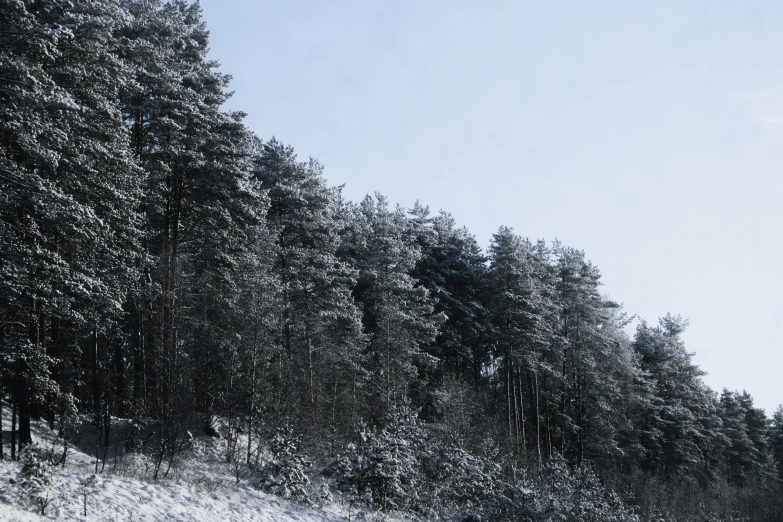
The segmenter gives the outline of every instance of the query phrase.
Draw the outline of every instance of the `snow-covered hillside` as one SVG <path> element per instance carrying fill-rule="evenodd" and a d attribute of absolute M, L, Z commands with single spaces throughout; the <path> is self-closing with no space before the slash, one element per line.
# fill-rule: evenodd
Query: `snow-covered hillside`
<path fill-rule="evenodd" d="M 195 521 L 322 522 L 345 519 L 343 517 L 309 510 L 248 488 L 221 488 L 211 491 L 202 487 L 179 483 L 151 483 L 111 476 L 98 476 L 87 492 L 87 516 L 84 518 L 84 496 L 80 482 L 88 477 L 75 470 L 67 470 L 56 475 L 50 492 L 52 500 L 46 511 L 48 517 L 59 520 L 122 521 L 174 521 L 188 522 Z M 9 477 L 15 475 L 16 467 L 6 464 L 2 468 L 4 487 L 0 507 L 0 521 L 42 520 L 41 518 L 12 505 L 14 501 L 14 488 L 7 486 Z"/>
<path fill-rule="evenodd" d="M 27 495 L 19 477 L 21 462 L 0 461 L 0 522 L 20 522 L 49 520 L 72 521 L 99 521 L 146 522 L 161 521 L 184 522 L 206 521 L 213 522 L 326 522 L 350 520 L 373 520 L 377 517 L 371 513 L 349 513 L 347 506 L 332 505 L 322 510 L 299 505 L 259 491 L 245 480 L 237 481 L 230 467 L 220 461 L 212 438 L 198 437 L 191 458 L 180 463 L 172 479 L 155 482 L 145 479 L 144 460 L 126 456 L 119 475 L 108 472 L 112 466 L 108 463 L 104 474 L 94 474 L 94 458 L 77 447 L 69 449 L 65 467 L 48 467 L 49 484 L 37 491 L 34 501 Z M 48 454 L 55 436 L 43 422 L 34 422 L 33 429 L 35 439 L 42 452 Z M 45 499 L 45 516 L 40 516 L 41 499 Z"/>
<path fill-rule="evenodd" d="M 320 522 L 347 520 L 347 514 L 328 513 L 311 510 L 245 487 L 221 487 L 212 490 L 191 484 L 167 482 L 152 483 L 114 476 L 97 476 L 92 484 L 84 488 L 80 483 L 90 476 L 69 468 L 55 474 L 50 490 L 51 502 L 46 509 L 47 517 L 54 520 L 124 521 L 145 522 L 160 521 L 185 522 L 199 521 Z M 0 501 L 0 521 L 39 521 L 43 518 L 21 508 L 18 489 L 9 484 L 9 478 L 15 477 L 18 466 L 5 462 L 0 469 L 3 485 Z M 87 516 L 84 516 L 84 498 L 85 488 L 87 494 L 86 506 Z"/>

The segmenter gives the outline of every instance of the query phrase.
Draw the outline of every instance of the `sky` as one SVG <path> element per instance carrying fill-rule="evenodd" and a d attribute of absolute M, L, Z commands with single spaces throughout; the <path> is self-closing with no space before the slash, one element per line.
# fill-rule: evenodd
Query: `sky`
<path fill-rule="evenodd" d="M 783 400 L 783 16 L 783 1 L 568 2 L 395 0 L 390 2 L 201 0 L 211 36 L 211 56 L 234 78 L 228 109 L 246 111 L 248 126 L 265 140 L 274 136 L 295 148 L 301 159 L 318 158 L 331 185 L 345 184 L 344 195 L 354 201 L 377 191 L 408 208 L 418 199 L 434 211 L 447 210 L 486 247 L 497 228 L 506 224 L 525 237 L 555 239 L 584 251 L 603 273 L 604 293 L 651 324 L 670 311 L 691 321 L 683 339 L 712 389 L 746 389 L 769 415 Z"/>

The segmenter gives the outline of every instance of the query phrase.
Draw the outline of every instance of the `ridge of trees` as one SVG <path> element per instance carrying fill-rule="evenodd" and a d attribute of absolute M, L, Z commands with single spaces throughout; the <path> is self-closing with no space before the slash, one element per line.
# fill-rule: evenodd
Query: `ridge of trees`
<path fill-rule="evenodd" d="M 491 464 L 464 464 L 490 452 L 503 469 L 591 468 L 631 504 L 665 506 L 686 517 L 708 504 L 745 516 L 779 516 L 783 472 L 783 408 L 767 418 L 746 392 L 709 390 L 681 339 L 687 321 L 669 314 L 654 325 L 641 320 L 631 340 L 623 331 L 630 322 L 619 305 L 600 294 L 601 273 L 581 251 L 556 242 L 532 241 L 503 226 L 493 236 L 487 251 L 445 211 L 434 215 L 421 203 L 406 211 L 377 193 L 355 204 L 344 200 L 339 189 L 328 185 L 317 160 L 300 161 L 293 149 L 274 138 L 263 143 L 243 123 L 243 114 L 224 110 L 229 80 L 207 56 L 209 36 L 198 5 L 181 0 L 0 1 L 0 398 L 12 408 L 12 444 L 0 444 L 0 455 L 13 458 L 31 439 L 30 418 L 46 418 L 65 441 L 81 413 L 89 415 L 99 436 L 98 454 L 111 443 L 111 417 L 147 419 L 160 424 L 151 451 L 162 474 L 185 443 L 194 420 L 213 435 L 221 418 L 230 459 L 251 464 L 261 443 L 283 429 L 297 433 L 311 453 L 343 458 L 343 471 L 368 452 L 383 453 L 421 420 L 436 436 L 438 454 L 450 474 L 463 473 L 479 488 L 495 470 Z M 394 496 L 409 492 L 415 471 L 402 469 L 392 477 L 363 468 L 362 474 L 382 482 L 380 507 L 403 506 Z M 401 448 L 395 462 L 410 469 L 413 446 Z M 468 499 L 467 489 L 453 486 L 450 495 Z M 360 496 L 359 486 L 345 478 L 341 484 Z"/>

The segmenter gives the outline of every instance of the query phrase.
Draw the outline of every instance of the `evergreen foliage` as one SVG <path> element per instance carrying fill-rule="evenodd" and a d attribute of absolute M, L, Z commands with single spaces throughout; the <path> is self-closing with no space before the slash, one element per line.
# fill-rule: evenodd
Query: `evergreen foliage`
<path fill-rule="evenodd" d="M 51 500 L 53 483 L 49 467 L 42 457 L 39 446 L 34 443 L 25 446 L 19 456 L 20 466 L 18 477 L 18 487 L 23 500 L 44 516 L 46 507 Z"/>
<path fill-rule="evenodd" d="M 84 414 L 95 434 L 96 474 L 117 434 L 111 418 L 132 418 L 140 433 L 126 447 L 153 457 L 152 478 L 164 478 L 200 431 L 221 439 L 229 463 L 262 471 L 262 489 L 308 503 L 311 474 L 322 472 L 347 501 L 380 509 L 457 517 L 473 514 L 493 520 L 719 520 L 730 516 L 765 521 L 783 519 L 783 408 L 767 418 L 746 392 L 709 390 L 682 339 L 687 321 L 667 314 L 654 326 L 640 319 L 632 339 L 624 331 L 630 323 L 621 306 L 601 294 L 601 272 L 582 251 L 554 242 L 527 239 L 504 226 L 494 234 L 487 251 L 446 212 L 431 214 L 428 206 L 394 207 L 380 193 L 349 203 L 327 180 L 317 160 L 299 161 L 293 148 L 273 138 L 263 142 L 243 124 L 244 114 L 225 110 L 230 80 L 207 55 L 210 38 L 198 4 L 183 0 L 0 1 L 0 398 L 12 413 L 11 440 L 0 443 L 0 458 L 21 458 L 23 484 L 46 507 L 47 469 L 32 441 L 31 419 L 44 418 L 66 441 Z M 273 458 L 263 463 L 265 440 Z"/>
<path fill-rule="evenodd" d="M 262 475 L 260 486 L 267 491 L 285 498 L 289 498 L 304 502 L 310 502 L 310 497 L 306 487 L 310 480 L 306 471 L 312 464 L 299 451 L 300 439 L 294 436 L 290 425 L 279 429 L 270 442 L 270 450 L 273 458 L 260 471 Z"/>

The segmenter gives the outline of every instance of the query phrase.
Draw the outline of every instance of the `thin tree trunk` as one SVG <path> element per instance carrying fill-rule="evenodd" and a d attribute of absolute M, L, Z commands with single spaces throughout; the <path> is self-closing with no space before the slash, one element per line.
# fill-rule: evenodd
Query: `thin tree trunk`
<path fill-rule="evenodd" d="M 14 462 L 16 460 L 16 456 L 17 426 L 17 407 L 18 402 L 16 393 L 14 393 L 12 400 L 11 427 L 11 458 Z"/>
<path fill-rule="evenodd" d="M 229 463 L 233 461 L 235 453 L 234 441 L 235 441 L 234 433 L 235 429 L 235 413 L 234 409 L 235 403 L 234 382 L 236 363 L 235 365 L 236 349 L 232 349 L 231 354 L 230 369 L 228 379 L 228 432 L 226 444 L 226 458 Z"/>
<path fill-rule="evenodd" d="M 391 400 L 391 376 L 392 372 L 391 365 L 391 344 L 389 322 L 387 319 L 385 323 L 386 334 L 385 338 L 386 344 L 386 406 L 387 412 L 390 408 Z"/>
<path fill-rule="evenodd" d="M 523 455 L 526 454 L 526 432 L 524 412 L 523 391 L 522 374 L 521 370 L 517 370 L 517 375 L 518 403 L 518 415 L 522 449 Z"/>
<path fill-rule="evenodd" d="M 27 383 L 20 381 L 18 387 L 18 393 L 19 397 L 18 404 L 18 440 L 19 444 L 18 448 L 20 451 L 23 445 L 32 443 L 30 420 L 29 389 Z"/>
<path fill-rule="evenodd" d="M 562 390 L 560 406 L 562 427 L 560 445 L 561 456 L 565 456 L 565 448 L 566 432 L 565 428 L 566 410 L 566 400 L 567 386 L 568 382 L 566 377 L 567 373 L 567 362 L 569 349 L 565 348 L 563 352 L 563 359 L 561 380 L 562 382 Z M 568 317 L 563 317 L 563 337 L 567 343 L 569 339 L 568 334 Z M 565 288 L 561 299 L 565 300 Z"/>
<path fill-rule="evenodd" d="M 506 351 L 505 377 L 506 383 L 507 413 L 508 433 L 510 442 L 513 442 L 514 436 L 514 426 L 513 421 L 512 400 L 511 366 L 510 351 L 508 347 Z"/>
<path fill-rule="evenodd" d="M 356 371 L 352 371 L 352 387 L 351 410 L 351 435 L 353 436 L 356 430 L 356 376 Z"/>
<path fill-rule="evenodd" d="M 582 389 L 582 385 L 578 373 L 576 378 L 577 422 L 577 466 L 581 466 L 584 456 L 584 419 Z"/>
<path fill-rule="evenodd" d="M 538 373 L 534 371 L 534 383 L 533 381 L 534 388 L 535 414 L 536 444 L 537 462 L 540 470 L 542 464 L 541 457 L 541 444 L 540 421 L 539 387 L 538 382 Z"/>
<path fill-rule="evenodd" d="M 314 426 L 316 419 L 316 407 L 315 403 L 314 380 L 313 353 L 313 349 L 309 322 L 306 322 L 305 326 L 305 330 L 307 350 L 307 377 L 308 395 L 311 411 L 311 419 Z"/>
<path fill-rule="evenodd" d="M 560 436 L 561 455 L 565 457 L 566 429 L 566 397 L 568 384 L 565 354 L 562 369 L 562 389 L 560 407 L 562 428 Z"/>
<path fill-rule="evenodd" d="M 3 436 L 2 413 L 3 404 L 2 399 L 4 396 L 2 379 L 0 373 L 0 461 L 4 460 L 4 451 Z"/>
<path fill-rule="evenodd" d="M 512 366 L 511 373 L 511 380 L 512 402 L 514 418 L 514 431 L 515 439 L 518 445 L 521 428 L 519 411 L 518 388 L 518 372 L 516 368 Z"/>
<path fill-rule="evenodd" d="M 54 361 L 59 361 L 61 357 L 59 341 L 60 341 L 60 320 L 52 318 L 49 322 L 51 329 L 51 348 L 50 355 Z M 50 406 L 44 410 L 45 417 L 51 431 L 53 431 L 55 424 L 55 408 Z M 56 382 L 61 382 L 61 378 L 59 372 L 59 365 L 55 364 L 52 369 L 51 378 Z"/>
<path fill-rule="evenodd" d="M 30 410 L 30 383 L 22 377 L 19 364 L 17 364 L 17 375 L 16 384 L 18 399 L 18 429 L 19 449 L 21 450 L 23 444 L 32 444 L 32 438 L 30 422 L 31 411 Z M 36 348 L 40 348 L 40 330 L 38 322 L 38 306 L 34 299 L 33 306 L 36 319 L 33 320 L 29 328 L 28 336 L 30 341 Z"/>
<path fill-rule="evenodd" d="M 174 371 L 172 375 L 172 380 L 178 376 L 178 323 L 178 311 L 177 307 L 179 287 L 178 282 L 178 263 L 179 241 L 179 231 L 181 224 L 182 210 L 182 206 L 184 194 L 183 180 L 181 176 L 177 176 L 175 180 L 175 206 L 172 227 L 172 235 L 170 275 L 172 300 L 170 304 L 171 308 L 171 327 L 172 331 L 171 335 L 172 363 Z"/>
<path fill-rule="evenodd" d="M 248 419 L 248 431 L 247 454 L 246 464 L 250 464 L 251 457 L 253 420 L 254 420 L 255 398 L 256 366 L 257 349 L 258 325 L 256 321 L 254 332 L 252 347 L 251 356 L 250 389 L 250 401 Z"/>
<path fill-rule="evenodd" d="M 161 331 L 160 335 L 161 343 L 161 356 L 163 360 L 160 369 L 158 387 L 160 405 L 159 409 L 163 412 L 168 402 L 170 379 L 171 366 L 170 351 L 171 305 L 172 270 L 171 241 L 172 185 L 171 175 L 166 175 L 166 198 L 164 214 L 163 235 L 164 239 L 163 250 L 164 267 L 165 271 L 162 300 L 163 310 L 163 319 L 160 325 Z"/>
<path fill-rule="evenodd" d="M 546 455 L 547 461 L 551 459 L 553 454 L 552 435 L 552 420 L 549 397 L 549 380 L 545 378 L 544 382 L 545 398 L 544 402 L 545 418 L 545 424 L 546 436 L 545 443 Z"/>
<path fill-rule="evenodd" d="M 98 333 L 98 327 L 96 322 L 94 329 L 94 341 L 91 356 L 92 389 L 93 409 L 95 418 L 96 442 L 96 453 L 95 472 L 98 473 L 98 463 L 100 459 L 100 454 L 103 416 L 101 409 L 101 402 L 100 389 L 98 375 L 98 360 L 99 356 Z"/>
<path fill-rule="evenodd" d="M 332 418 L 331 422 L 333 427 L 337 426 L 336 425 L 336 412 L 338 389 L 338 382 L 337 369 L 335 364 L 332 372 L 334 380 L 333 392 L 332 409 Z"/>
<path fill-rule="evenodd" d="M 473 357 L 472 357 L 474 380 L 474 386 L 477 391 L 479 390 L 481 381 L 481 364 L 479 355 L 479 351 L 477 347 L 473 347 L 472 351 Z"/>
<path fill-rule="evenodd" d="M 135 340 L 134 353 L 134 404 L 136 411 L 137 416 L 143 408 L 146 397 L 145 376 L 144 337 L 143 330 L 144 326 L 143 319 L 143 310 L 139 302 L 137 303 L 135 311 L 135 318 L 134 325 L 135 329 L 134 336 Z"/>
<path fill-rule="evenodd" d="M 111 418 L 107 409 L 105 417 L 103 421 L 104 430 L 103 453 L 101 461 L 101 466 L 100 473 L 102 474 L 104 471 L 106 460 L 108 450 L 110 442 L 111 424 Z"/>

